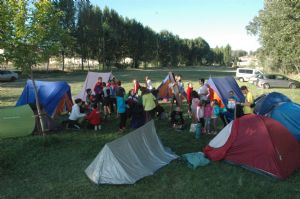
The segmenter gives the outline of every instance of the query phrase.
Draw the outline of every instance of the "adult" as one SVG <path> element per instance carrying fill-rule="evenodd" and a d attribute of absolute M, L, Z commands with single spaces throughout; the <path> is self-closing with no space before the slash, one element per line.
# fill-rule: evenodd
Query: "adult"
<path fill-rule="evenodd" d="M 198 92 L 198 93 L 200 100 L 205 100 L 205 102 L 208 98 L 209 94 L 209 90 L 207 86 L 205 84 L 205 79 L 201 78 L 200 80 L 199 78 L 199 83 L 200 87 L 197 92 Z"/>
<path fill-rule="evenodd" d="M 145 82 L 147 89 L 151 91 L 153 88 L 153 87 L 151 79 L 147 76 L 145 78 Z"/>
<path fill-rule="evenodd" d="M 254 99 L 252 94 L 248 89 L 246 86 L 241 86 L 241 88 L 240 88 L 245 97 L 245 102 L 240 104 L 243 106 L 243 110 L 244 114 L 249 114 L 253 113 L 253 111 L 252 107 L 251 107 L 254 102 Z"/>
<path fill-rule="evenodd" d="M 79 99 L 75 99 L 75 103 L 72 107 L 72 110 L 69 117 L 69 123 L 70 125 L 80 129 L 80 127 L 78 125 L 84 121 L 86 114 L 80 112 L 80 108 L 82 104 L 83 103 L 81 99 L 77 98 Z"/>

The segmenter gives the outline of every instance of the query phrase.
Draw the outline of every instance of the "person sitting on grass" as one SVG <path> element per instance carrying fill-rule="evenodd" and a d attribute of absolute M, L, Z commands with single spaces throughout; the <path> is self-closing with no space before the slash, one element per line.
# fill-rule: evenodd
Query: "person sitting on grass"
<path fill-rule="evenodd" d="M 182 130 L 184 126 L 184 121 L 182 112 L 179 106 L 178 105 L 175 109 L 175 110 L 172 111 L 171 116 L 171 124 L 174 129 L 178 130 Z"/>
<path fill-rule="evenodd" d="M 72 107 L 72 110 L 69 117 L 69 124 L 72 128 L 73 127 L 80 129 L 79 123 L 80 125 L 84 120 L 86 115 L 85 113 L 81 113 L 80 110 L 81 105 L 82 107 L 82 100 L 78 98 L 79 99 L 75 99 L 75 103 Z"/>
<path fill-rule="evenodd" d="M 92 107 L 92 112 L 89 113 L 86 117 L 86 118 L 91 126 L 93 127 L 95 131 L 100 130 L 101 130 L 101 117 L 100 112 L 98 108 L 97 104 L 93 104 Z"/>

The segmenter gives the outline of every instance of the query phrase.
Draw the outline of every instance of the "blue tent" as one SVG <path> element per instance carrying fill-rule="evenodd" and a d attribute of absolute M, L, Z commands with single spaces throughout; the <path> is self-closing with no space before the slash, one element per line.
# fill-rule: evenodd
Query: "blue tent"
<path fill-rule="evenodd" d="M 260 115 L 264 115 L 271 112 L 275 107 L 284 102 L 291 102 L 291 100 L 286 96 L 280 93 L 276 92 L 271 92 L 273 93 L 270 93 L 261 97 L 258 98 L 260 99 L 255 100 L 255 106 L 254 111 L 255 113 Z"/>
<path fill-rule="evenodd" d="M 208 81 L 209 86 L 214 90 L 221 99 L 223 103 L 226 106 L 228 104 L 229 92 L 232 91 L 233 91 L 238 99 L 239 102 L 244 102 L 245 100 L 245 98 L 239 87 L 237 83 L 233 77 L 213 77 L 215 78 L 210 78 Z"/>
<path fill-rule="evenodd" d="M 61 99 L 62 101 L 66 95 L 67 97 L 68 102 L 72 102 L 71 97 L 71 92 L 70 87 L 66 82 L 62 81 L 55 82 L 45 81 L 35 81 L 36 86 L 38 91 L 39 101 L 43 109 L 48 115 L 52 116 L 55 112 L 61 101 Z M 32 80 L 27 80 L 27 82 L 21 95 L 18 101 L 17 102 L 16 106 L 19 106 L 27 104 L 35 104 L 36 102 Z"/>
<path fill-rule="evenodd" d="M 300 141 L 300 119 L 299 121 L 300 115 L 300 106 L 296 104 L 291 102 L 286 102 L 288 103 L 283 103 L 276 107 L 271 113 L 271 117 L 279 122 L 288 129 L 290 133 L 292 133 L 295 138 L 299 141 Z"/>

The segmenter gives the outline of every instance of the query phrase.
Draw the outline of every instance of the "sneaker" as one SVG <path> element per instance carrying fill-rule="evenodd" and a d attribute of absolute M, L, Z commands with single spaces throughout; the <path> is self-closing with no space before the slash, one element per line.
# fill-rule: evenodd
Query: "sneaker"
<path fill-rule="evenodd" d="M 95 125 L 94 128 L 95 131 L 99 130 L 98 129 L 97 125 Z"/>
<path fill-rule="evenodd" d="M 101 125 L 98 125 L 98 130 L 101 130 Z"/>

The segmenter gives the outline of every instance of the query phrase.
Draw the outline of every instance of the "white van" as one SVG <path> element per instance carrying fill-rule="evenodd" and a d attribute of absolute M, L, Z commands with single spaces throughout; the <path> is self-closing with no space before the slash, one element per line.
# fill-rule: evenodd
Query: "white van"
<path fill-rule="evenodd" d="M 248 81 L 252 78 L 255 78 L 259 75 L 263 75 L 264 74 L 260 71 L 256 69 L 248 68 L 237 68 L 236 73 L 236 79 L 237 79 L 242 82 Z"/>

